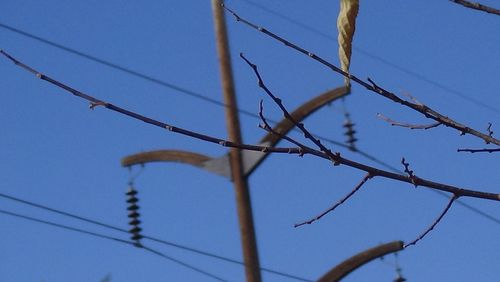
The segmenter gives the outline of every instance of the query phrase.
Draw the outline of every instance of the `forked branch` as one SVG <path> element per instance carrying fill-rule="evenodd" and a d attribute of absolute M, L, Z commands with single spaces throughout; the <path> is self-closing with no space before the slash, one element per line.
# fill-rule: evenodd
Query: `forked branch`
<path fill-rule="evenodd" d="M 379 95 L 416 111 L 420 113 L 426 117 L 446 126 L 456 129 L 463 135 L 470 134 L 484 140 L 485 142 L 500 145 L 500 140 L 458 122 L 436 111 L 425 105 L 401 99 L 400 97 L 376 84 L 373 80 L 369 78 L 365 81 L 352 74 L 346 72 L 328 61 L 305 49 L 281 37 L 276 34 L 245 19 L 240 17 L 238 14 L 223 5 L 224 8 L 235 17 L 236 21 L 240 22 L 260 32 L 307 56 L 332 70 L 333 71 L 338 73 L 371 91 Z"/>
<path fill-rule="evenodd" d="M 290 119 L 290 121 L 297 125 L 307 139 L 309 139 L 319 147 L 323 153 L 327 154 L 330 160 L 334 161 L 334 165 L 341 164 L 338 160 L 342 159 L 339 153 L 334 154 L 327 148 L 326 148 L 310 134 L 303 124 L 299 124 L 292 119 L 285 106 L 283 105 L 282 100 L 274 95 L 265 84 L 260 74 L 256 65 L 251 62 L 242 54 L 239 55 L 253 70 L 258 80 L 259 87 L 263 89 L 266 93 L 278 106 L 286 117 Z M 363 185 L 365 183 L 375 175 L 368 171 L 368 172 L 365 176 L 354 189 L 338 202 L 323 212 L 309 220 L 294 225 L 295 228 L 303 225 L 310 224 L 318 220 L 341 205 L 358 191 Z M 425 231 L 414 240 L 404 246 L 404 248 L 415 244 L 426 236 L 429 232 L 435 228 L 449 210 L 453 202 L 461 196 L 463 195 L 457 191 L 451 191 L 453 195 L 443 212 L 438 217 Z M 403 157 L 401 162 L 404 167 L 404 171 L 412 184 L 416 187 L 425 180 L 420 178 L 415 175 L 408 162 Z M 308 147 L 288 136 L 287 140 L 308 150 Z M 260 105 L 260 115 L 265 125 L 265 128 L 269 127 L 262 113 L 262 99 Z M 492 134 L 491 129 L 488 127 L 488 131 Z"/>
<path fill-rule="evenodd" d="M 457 152 L 465 152 L 476 153 L 485 152 L 489 153 L 500 152 L 500 148 L 491 148 L 475 149 L 471 149 L 468 148 L 464 149 L 457 149 Z M 489 136 L 493 136 L 494 133 L 492 129 L 492 123 L 489 122 L 488 124 L 487 131 L 489 135 Z"/>
<path fill-rule="evenodd" d="M 286 140 L 300 148 L 304 148 L 307 147 L 303 144 L 287 136 L 275 131 L 270 125 L 264 115 L 263 110 L 263 101 L 261 98 L 259 105 L 259 116 L 264 124 L 258 124 L 260 125 L 258 126 L 274 135 L 278 136 L 282 139 Z M 299 154 L 299 156 L 303 156 L 301 155 Z"/>
<path fill-rule="evenodd" d="M 387 178 L 435 189 L 452 193 L 453 196 L 445 210 L 431 226 L 421 235 L 417 239 L 406 245 L 407 246 L 413 245 L 420 240 L 436 226 L 448 210 L 454 200 L 461 196 L 473 197 L 478 198 L 500 201 L 500 194 L 476 191 L 430 181 L 415 177 L 403 160 L 408 176 L 406 176 L 382 170 L 341 157 L 339 152 L 333 153 L 316 139 L 311 134 L 302 123 L 297 123 L 291 116 L 280 100 L 266 87 L 255 65 L 242 56 L 243 59 L 251 66 L 259 80 L 259 84 L 273 100 L 282 110 L 286 117 L 290 119 L 304 134 L 306 138 L 311 140 L 322 150 L 319 151 L 304 145 L 298 141 L 292 142 L 300 147 L 296 148 L 286 148 L 241 144 L 191 131 L 164 123 L 103 101 L 79 91 L 56 80 L 37 71 L 14 58 L 2 50 L 0 52 L 14 63 L 24 69 L 34 74 L 39 78 L 65 90 L 78 97 L 86 100 L 90 102 L 90 107 L 93 108 L 100 106 L 127 116 L 170 131 L 197 139 L 230 147 L 234 147 L 247 150 L 261 151 L 279 153 L 297 154 L 301 156 L 304 154 L 309 154 L 332 161 L 336 166 L 341 164 L 367 172 L 365 177 L 355 189 L 345 197 L 340 202 L 310 221 L 310 224 L 333 210 L 353 195 L 370 177 L 381 176 Z M 261 109 L 261 118 L 265 121 Z M 269 129 L 269 124 L 263 126 Z M 293 139 L 287 137 L 289 141 Z"/>
<path fill-rule="evenodd" d="M 413 184 L 416 186 L 422 186 L 430 188 L 441 189 L 436 187 L 429 187 L 430 181 L 417 177 L 412 174 L 408 174 L 407 176 L 396 174 L 359 163 L 353 161 L 342 157 L 339 152 L 334 153 L 329 149 L 322 145 L 320 141 L 314 138 L 310 132 L 305 127 L 302 123 L 296 123 L 298 128 L 302 131 L 305 137 L 310 140 L 320 148 L 321 152 L 309 147 L 303 145 L 304 153 L 308 153 L 328 159 L 332 161 L 336 165 L 342 164 L 348 166 L 370 173 L 371 177 L 380 176 Z M 290 116 L 287 110 L 284 106 L 281 99 L 274 95 L 264 83 L 256 65 L 251 62 L 241 53 L 240 56 L 252 69 L 258 80 L 259 87 L 261 87 L 266 93 L 280 108 L 285 116 L 286 117 Z M 461 196 L 465 196 L 463 190 L 449 189 L 441 190 Z M 496 200 L 500 200 L 500 194 L 495 194 Z M 315 154 L 312 152 L 318 152 L 321 154 Z M 403 164 L 405 164 L 404 159 L 402 160 Z M 293 119 L 290 121 L 294 122 Z"/>
<path fill-rule="evenodd" d="M 340 157 L 340 153 L 333 154 L 330 149 L 326 148 L 323 144 L 321 144 L 320 140 L 314 137 L 305 127 L 303 123 L 298 122 L 294 119 L 286 108 L 283 104 L 281 99 L 277 97 L 268 89 L 263 80 L 260 74 L 256 65 L 252 63 L 240 52 L 240 57 L 251 67 L 254 73 L 258 80 L 259 87 L 263 89 L 266 93 L 276 104 L 281 110 L 286 118 L 292 122 L 299 130 L 303 132 L 305 138 L 310 140 L 324 153 L 333 161 L 335 165 L 339 164 L 337 159 Z"/>
<path fill-rule="evenodd" d="M 0 49 L 0 53 L 9 58 L 12 62 L 35 75 L 39 78 L 67 91 L 73 95 L 93 103 L 101 104 L 105 108 L 129 117 L 161 128 L 179 134 L 204 141 L 228 147 L 234 147 L 246 150 L 259 151 L 264 151 L 273 153 L 294 154 L 298 155 L 309 154 L 324 159 L 331 160 L 331 156 L 325 153 L 307 146 L 302 148 L 296 147 L 275 147 L 243 144 L 239 144 L 219 138 L 214 137 L 171 125 L 145 116 L 103 101 L 79 91 L 56 80 L 37 71 L 14 58 Z M 455 194 L 464 197 L 471 197 L 491 200 L 500 201 L 500 194 L 478 191 L 459 187 L 418 178 L 417 185 Z M 334 154 L 337 163 L 370 173 L 373 177 L 379 176 L 398 181 L 408 183 L 413 183 L 411 179 L 407 176 L 380 169 L 351 160 L 340 156 L 340 154 Z"/>

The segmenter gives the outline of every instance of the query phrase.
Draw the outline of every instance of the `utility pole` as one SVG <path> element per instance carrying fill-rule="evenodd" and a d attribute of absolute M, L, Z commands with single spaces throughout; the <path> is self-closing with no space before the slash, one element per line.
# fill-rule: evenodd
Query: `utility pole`
<path fill-rule="evenodd" d="M 244 264 L 245 264 L 246 281 L 255 282 L 261 282 L 260 268 L 248 182 L 248 178 L 269 155 L 269 152 L 244 151 L 235 148 L 231 148 L 228 153 L 218 157 L 213 157 L 189 151 L 163 149 L 137 153 L 124 157 L 121 162 L 124 167 L 128 167 L 156 162 L 172 162 L 188 164 L 227 178 L 233 183 L 235 192 Z M 226 109 L 226 120 L 228 132 L 228 140 L 237 143 L 242 143 L 239 119 L 231 68 L 230 57 L 224 13 L 220 0 L 212 0 L 212 4 L 218 56 L 220 64 L 220 69 L 224 102 Z M 291 115 L 295 121 L 300 122 L 321 108 L 330 103 L 349 94 L 349 87 L 343 86 L 326 91 L 307 101 L 293 111 Z M 273 126 L 273 131 L 280 134 L 267 133 L 258 143 L 259 145 L 273 147 L 289 132 L 296 126 L 289 120 L 285 118 Z"/>
<path fill-rule="evenodd" d="M 257 246 L 253 218 L 249 188 L 247 178 L 244 173 L 243 160 L 241 150 L 237 148 L 231 148 L 229 154 L 229 159 L 231 174 L 231 180 L 233 183 L 236 197 L 238 218 L 239 222 L 241 241 L 245 266 L 246 281 L 253 282 L 260 282 L 261 278 Z M 226 105 L 226 118 L 229 142 L 242 143 L 241 133 L 232 73 L 229 46 L 228 42 L 224 11 L 221 5 L 222 0 L 212 0 L 212 7 L 214 20 L 217 50 L 219 62 L 224 102 Z"/>

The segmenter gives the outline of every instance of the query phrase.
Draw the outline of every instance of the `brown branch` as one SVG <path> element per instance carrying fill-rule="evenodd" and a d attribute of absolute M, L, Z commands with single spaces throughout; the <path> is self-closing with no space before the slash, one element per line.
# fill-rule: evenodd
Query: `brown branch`
<path fill-rule="evenodd" d="M 422 125 L 410 124 L 396 121 L 389 118 L 378 112 L 377 117 L 387 122 L 392 126 L 394 126 L 405 127 L 413 130 L 414 129 L 423 129 L 425 130 L 437 127 L 438 126 L 442 124 L 439 122 L 434 123 L 426 125 Z"/>
<path fill-rule="evenodd" d="M 13 58 L 1 49 L 0 53 L 7 57 L 17 65 L 38 76 L 37 77 L 65 90 L 78 97 L 94 103 L 102 103 L 105 108 L 111 110 L 129 117 L 170 131 L 176 133 L 204 141 L 228 147 L 234 147 L 246 150 L 259 151 L 265 151 L 274 153 L 295 154 L 299 155 L 304 154 L 310 154 L 323 159 L 331 160 L 331 157 L 325 153 L 306 146 L 303 148 L 294 148 L 274 147 L 243 144 L 238 144 L 222 139 L 202 134 L 178 127 L 173 126 L 136 113 L 105 102 L 76 90 L 35 70 Z M 459 187 L 418 178 L 417 185 L 458 195 L 465 197 L 469 197 L 500 201 L 500 194 L 478 191 Z M 373 177 L 378 176 L 406 183 L 413 183 L 411 179 L 407 176 L 380 169 L 351 160 L 342 157 L 338 155 L 336 160 L 341 164 L 370 173 Z"/>
<path fill-rule="evenodd" d="M 318 215 L 306 221 L 304 221 L 300 223 L 295 224 L 294 227 L 297 227 L 302 226 L 307 224 L 311 224 L 316 221 L 320 219 L 327 214 L 334 210 L 339 206 L 342 204 L 357 192 L 363 185 L 365 183 L 370 179 L 373 177 L 368 173 L 363 178 L 355 187 L 354 189 L 343 198 L 335 204 L 329 208 Z"/>
<path fill-rule="evenodd" d="M 328 155 L 335 165 L 339 164 L 337 160 L 340 155 L 339 153 L 334 154 L 327 148 L 321 144 L 320 140 L 316 138 L 305 128 L 304 124 L 296 121 L 291 115 L 283 104 L 281 99 L 277 97 L 268 89 L 263 80 L 260 74 L 256 65 L 252 63 L 240 52 L 240 57 L 251 67 L 253 71 L 258 80 L 258 84 L 260 88 L 264 90 L 269 97 L 276 103 L 283 113 L 285 117 L 293 123 L 299 130 L 303 132 L 305 138 L 310 140 L 323 152 Z"/>
<path fill-rule="evenodd" d="M 395 94 L 381 87 L 369 78 L 365 81 L 353 75 L 342 70 L 333 64 L 309 51 L 273 33 L 262 27 L 256 25 L 241 17 L 233 11 L 224 6 L 225 9 L 235 17 L 236 21 L 241 22 L 254 29 L 264 34 L 305 55 L 334 71 L 355 82 L 369 90 L 377 94 L 402 105 L 412 109 L 420 113 L 426 117 L 447 126 L 456 129 L 463 134 L 461 135 L 470 134 L 484 140 L 487 143 L 493 143 L 500 146 L 500 140 L 460 123 L 434 110 L 427 106 L 407 101 L 400 98 Z"/>
<path fill-rule="evenodd" d="M 37 76 L 37 77 L 65 90 L 78 97 L 86 100 L 90 102 L 90 107 L 101 106 L 105 108 L 144 122 L 170 131 L 176 133 L 204 141 L 221 145 L 225 147 L 232 147 L 256 151 L 268 151 L 276 153 L 280 153 L 303 154 L 299 148 L 283 148 L 263 146 L 253 145 L 241 144 L 199 133 L 171 125 L 145 116 L 117 106 L 113 104 L 103 101 L 79 91 L 56 80 L 37 71 L 14 58 L 1 49 L 0 53 L 8 58 L 17 65 Z M 306 152 L 310 154 L 314 152 Z"/>
<path fill-rule="evenodd" d="M 259 116 L 264 124 L 259 124 L 259 128 L 260 127 L 265 130 L 272 134 L 280 137 L 280 139 L 283 139 L 288 141 L 300 148 L 304 149 L 306 146 L 303 144 L 283 134 L 277 132 L 270 126 L 265 117 L 263 113 L 263 101 L 261 98 L 259 105 Z M 299 154 L 299 156 L 303 156 L 301 155 Z"/>
<path fill-rule="evenodd" d="M 483 149 L 457 149 L 457 152 L 468 152 L 472 153 L 487 152 L 487 153 L 500 152 L 500 148 L 485 148 Z M 488 135 L 492 137 L 494 133 L 491 128 L 492 127 L 492 123 L 488 122 L 488 126 L 487 129 Z"/>
<path fill-rule="evenodd" d="M 487 149 L 489 148 L 486 148 L 482 149 L 457 149 L 457 152 L 467 152 L 474 153 L 485 152 L 489 153 L 500 152 L 500 148 L 495 148 Z"/>
<path fill-rule="evenodd" d="M 475 2 L 468 1 L 462 0 L 450 0 L 450 1 L 463 6 L 469 8 L 477 10 L 486 12 L 487 13 L 498 15 L 500 15 L 500 10 Z"/>
<path fill-rule="evenodd" d="M 309 147 L 304 147 L 304 152 L 333 161 L 334 165 L 340 165 L 340 164 L 355 168 L 369 173 L 373 176 L 380 176 L 413 184 L 416 186 L 422 186 L 448 192 L 456 195 L 465 196 L 463 188 L 458 190 L 453 186 L 440 184 L 433 182 L 414 176 L 406 176 L 379 169 L 366 165 L 341 157 L 339 152 L 334 153 L 328 148 L 324 147 L 319 140 L 315 139 L 302 123 L 296 123 L 296 125 L 304 134 L 305 138 L 312 140 L 321 150 L 320 152 Z M 252 69 L 258 79 L 259 86 L 265 91 L 268 96 L 272 98 L 275 103 L 281 108 L 286 118 L 289 116 L 287 109 L 283 106 L 282 101 L 273 94 L 264 83 L 258 70 L 256 65 L 252 63 L 240 53 L 240 56 Z M 500 194 L 492 194 L 494 200 L 500 201 Z M 467 193 L 469 197 L 474 197 L 469 191 Z M 294 123 L 293 119 L 290 120 Z"/>
<path fill-rule="evenodd" d="M 412 245 L 414 245 L 419 241 L 425 237 L 428 233 L 434 229 L 437 224 L 438 224 L 448 211 L 452 205 L 454 201 L 458 199 L 459 197 L 458 195 L 454 194 L 450 199 L 446 207 L 445 208 L 432 224 L 420 235 L 415 239 L 409 243 L 405 244 L 403 248 L 406 248 Z"/>

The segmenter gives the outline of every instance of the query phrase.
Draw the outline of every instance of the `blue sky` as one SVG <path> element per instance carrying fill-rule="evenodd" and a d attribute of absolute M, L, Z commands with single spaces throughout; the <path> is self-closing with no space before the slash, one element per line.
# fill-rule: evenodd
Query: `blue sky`
<path fill-rule="evenodd" d="M 125 194 L 130 173 L 119 165 L 122 157 L 133 153 L 156 149 L 188 150 L 212 156 L 224 155 L 226 148 L 173 134 L 100 108 L 89 110 L 86 102 L 72 96 L 2 59 L 0 63 L 1 91 L 0 192 L 122 227 L 127 228 Z M 378 178 L 374 179 L 342 207 L 312 225 L 294 229 L 292 224 L 317 214 L 351 190 L 364 173 L 308 156 L 272 155 L 251 175 L 250 184 L 261 266 L 315 280 L 334 265 L 360 251 L 393 240 L 410 241 L 420 234 L 446 205 L 446 199 L 429 190 Z M 500 97 L 497 86 L 500 57 L 500 18 L 458 6 L 448 1 L 378 1 L 361 1 L 351 71 L 360 78 L 371 77 L 382 86 L 398 94 L 409 93 L 422 102 L 470 126 L 484 131 L 489 121 L 496 132 L 500 119 Z M 209 1 L 84 1 L 5 1 L 0 8 L 0 22 L 217 100 L 222 100 Z M 420 131 L 392 127 L 375 117 L 377 113 L 411 123 L 427 123 L 424 118 L 353 84 L 352 93 L 343 103 L 334 103 L 305 120 L 310 131 L 343 142 L 343 107 L 349 111 L 358 131 L 358 148 L 399 169 L 401 156 L 407 159 L 417 176 L 469 188 L 499 193 L 498 157 L 492 154 L 457 154 L 456 148 L 485 146 L 481 140 L 444 128 Z M 212 281 L 208 277 L 144 251 L 126 245 L 0 214 L 1 245 L 0 281 L 98 281 L 109 274 L 113 281 Z M 149 164 L 135 181 L 140 197 L 144 234 L 238 260 L 241 256 L 234 194 L 230 181 L 183 164 Z M 0 48 L 40 71 L 91 95 L 171 124 L 218 137 L 227 137 L 223 108 L 130 75 L 0 28 Z M 263 98 L 267 117 L 280 120 L 281 113 L 257 86 L 253 72 L 237 57 L 240 51 L 257 64 L 269 88 L 292 110 L 323 91 L 340 86 L 344 78 L 302 55 L 227 17 L 238 102 L 240 108 L 257 114 L 259 100 Z M 500 224 L 455 204 L 440 224 L 423 241 L 399 254 L 403 275 L 411 281 L 492 281 L 498 277 Z M 337 60 L 336 27 L 338 1 L 231 1 L 226 3 L 243 16 L 336 63 Z M 243 267 L 147 241 L 148 246 L 230 281 L 244 280 Z M 1 209 L 126 239 L 125 235 L 0 198 Z M 374 261 L 347 277 L 345 281 L 390 281 L 396 276 L 391 255 L 384 262 Z M 255 118 L 241 115 L 244 141 L 255 144 L 264 134 Z M 500 219 L 500 205 L 496 202 L 463 198 L 462 201 Z M 357 154 L 332 145 L 331 149 L 355 160 L 379 166 Z M 261 8 L 256 3 L 315 29 L 313 33 Z M 278 276 L 263 272 L 264 281 L 289 281 Z M 481 3 L 496 6 L 496 0 Z"/>

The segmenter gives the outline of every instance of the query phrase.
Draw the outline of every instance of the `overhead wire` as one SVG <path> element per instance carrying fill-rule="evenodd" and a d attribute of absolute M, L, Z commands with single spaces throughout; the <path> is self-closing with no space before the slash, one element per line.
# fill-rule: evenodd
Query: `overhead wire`
<path fill-rule="evenodd" d="M 126 229 L 115 226 L 99 221 L 71 213 L 58 209 L 53 208 L 40 204 L 9 195 L 0 192 L 0 197 L 13 201 L 34 207 L 54 213 L 103 227 L 123 233 L 130 233 Z M 142 234 L 143 238 L 165 245 L 190 252 L 235 264 L 245 266 L 244 262 L 197 249 L 176 243 L 155 237 Z M 300 281 L 313 281 L 311 280 L 294 275 L 264 267 L 259 267 L 262 271 L 288 278 L 294 279 Z M 128 243 L 135 244 L 134 242 L 118 239 L 117 239 Z"/>
<path fill-rule="evenodd" d="M 101 234 L 94 232 L 57 223 L 45 220 L 8 211 L 0 209 L 0 213 L 18 218 L 20 218 L 34 222 L 37 222 L 43 224 L 48 225 L 69 231 L 77 232 L 84 234 L 125 244 L 143 249 L 149 252 L 168 260 L 183 266 L 192 270 L 199 273 L 212 278 L 219 281 L 228 281 L 217 276 L 199 268 L 167 255 L 161 252 L 146 246 L 138 245 L 134 242 L 129 241 L 114 237 L 106 235 Z"/>
<path fill-rule="evenodd" d="M 15 33 L 43 43 L 56 48 L 109 67 L 131 75 L 176 91 L 221 107 L 229 107 L 228 105 L 220 101 L 166 81 L 150 76 L 126 67 L 61 44 L 0 22 L 0 27 Z M 360 49 L 359 51 L 386 64 L 416 77 L 421 80 L 435 85 L 450 93 L 455 94 L 467 100 L 466 95 L 438 83 L 427 78 L 370 53 Z M 316 29 L 250 0 L 242 0 L 264 11 L 281 18 L 295 25 L 324 37 L 330 40 L 336 40 L 335 38 Z M 348 149 L 370 160 L 387 168 L 391 168 L 391 166 L 368 153 L 358 148 L 354 150 L 344 143 L 319 135 L 313 133 L 313 136 L 326 142 Z M 474 207 L 464 203 L 458 199 L 456 202 L 479 215 L 483 216 L 500 225 L 500 220 Z M 500 114 L 500 110 L 469 97 L 470 101 L 479 106 L 483 106 Z M 245 109 L 237 108 L 237 111 L 244 115 L 254 118 L 261 119 L 258 115 Z M 448 197 L 445 193 L 438 191 L 434 191 L 442 196 Z M 278 122 L 270 119 L 271 123 L 275 124 Z M 401 172 L 399 169 L 394 172 Z"/>
<path fill-rule="evenodd" d="M 22 30 L 0 22 L 0 27 L 15 33 L 32 39 L 56 48 L 97 63 L 125 73 L 150 82 L 170 89 L 215 105 L 223 107 L 229 107 L 225 103 L 209 97 L 175 84 L 154 77 L 140 72 L 124 66 L 92 55 L 67 46 L 58 43 L 36 35 L 32 33 Z M 238 109 L 239 112 L 245 115 L 252 116 L 259 119 L 258 115 L 243 109 Z"/>
<path fill-rule="evenodd" d="M 175 84 L 168 82 L 123 66 L 78 50 L 38 36 L 28 32 L 0 22 L 0 28 L 6 29 L 15 33 L 32 39 L 56 48 L 97 63 L 125 73 L 150 82 L 170 89 L 204 101 L 221 107 L 228 107 L 230 106 L 216 99 L 211 98 L 204 95 Z M 237 111 L 242 114 L 260 120 L 259 115 L 247 110 L 238 107 Z M 346 148 L 350 148 L 343 143 L 317 135 L 314 136 L 317 137 L 332 144 Z M 268 118 L 271 123 L 276 124 L 279 122 Z"/>

